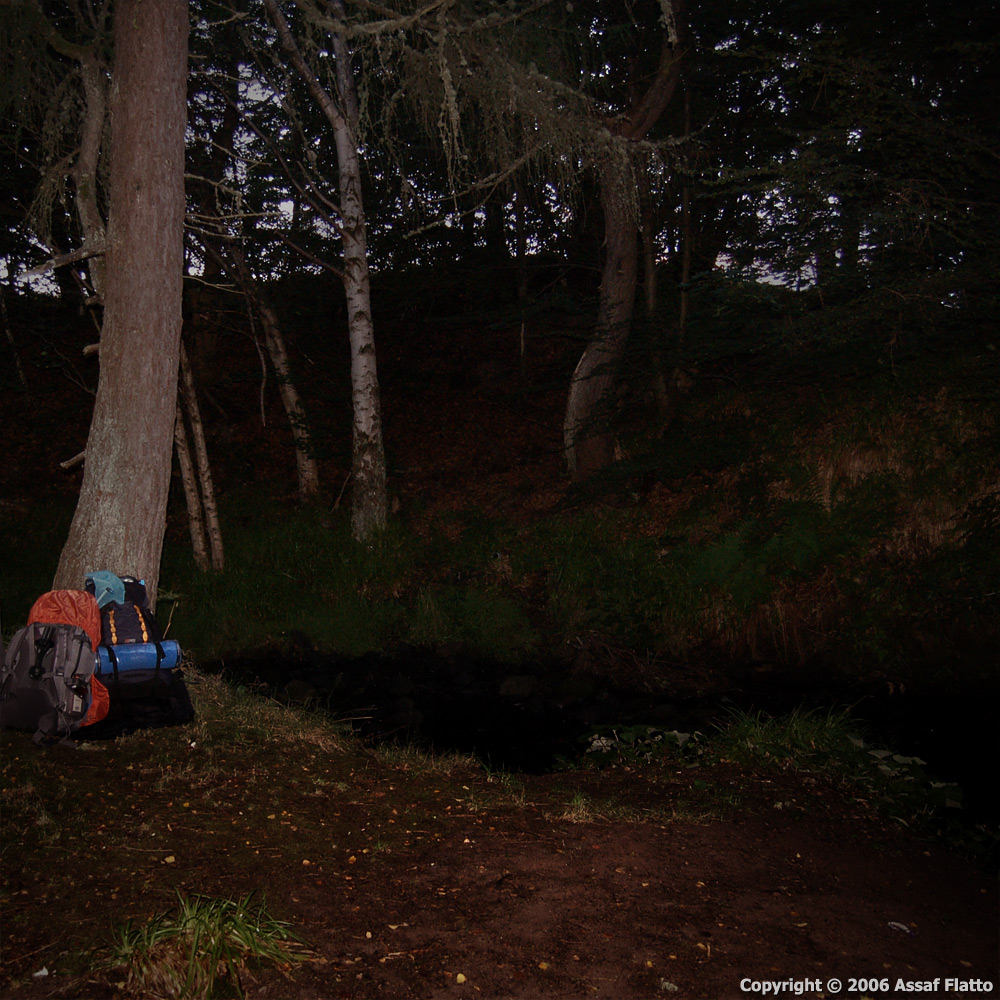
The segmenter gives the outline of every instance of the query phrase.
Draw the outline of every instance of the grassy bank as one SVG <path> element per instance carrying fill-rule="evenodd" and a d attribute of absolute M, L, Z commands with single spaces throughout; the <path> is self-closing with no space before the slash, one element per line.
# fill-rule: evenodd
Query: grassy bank
<path fill-rule="evenodd" d="M 590 640 L 679 659 L 703 655 L 896 676 L 988 666 L 1000 587 L 1000 495 L 996 475 L 1000 425 L 977 355 L 970 355 L 943 380 L 923 362 L 911 371 L 878 371 L 836 393 L 808 392 L 777 407 L 770 385 L 749 392 L 724 384 L 690 401 L 678 425 L 661 441 L 638 440 L 606 477 L 577 490 L 564 486 L 560 505 L 526 519 L 498 505 L 457 505 L 436 513 L 405 504 L 384 535 L 366 548 L 352 542 L 344 515 L 263 498 L 258 490 L 231 494 L 223 505 L 228 567 L 220 576 L 197 575 L 178 541 L 167 549 L 162 583 L 176 598 L 177 636 L 201 656 L 213 657 L 301 633 L 323 648 L 351 654 L 403 644 L 461 644 L 476 654 L 515 662 Z"/>

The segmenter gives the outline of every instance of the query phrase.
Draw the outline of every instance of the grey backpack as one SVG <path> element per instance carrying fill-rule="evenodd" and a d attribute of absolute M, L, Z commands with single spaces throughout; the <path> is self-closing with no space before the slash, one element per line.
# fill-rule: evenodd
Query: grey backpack
<path fill-rule="evenodd" d="M 15 634 L 5 652 L 0 670 L 0 728 L 35 730 L 34 741 L 40 744 L 68 739 L 86 720 L 92 704 L 92 676 L 95 670 L 96 658 L 87 631 L 77 626 L 62 624 L 44 624 L 35 622 L 27 625 Z"/>

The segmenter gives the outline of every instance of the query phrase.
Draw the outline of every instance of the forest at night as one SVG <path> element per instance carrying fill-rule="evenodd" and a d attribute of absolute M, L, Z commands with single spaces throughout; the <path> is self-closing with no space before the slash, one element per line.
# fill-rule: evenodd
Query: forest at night
<path fill-rule="evenodd" d="M 628 0 L 244 0 L 23 0 L 0 9 L 3 339 L 0 343 L 0 628 L 8 645 L 38 596 L 105 569 L 144 579 L 158 621 L 182 649 L 195 722 L 81 743 L 96 754 L 36 751 L 28 733 L 4 730 L 3 996 L 437 997 L 461 989 L 498 997 L 738 997 L 751 979 L 854 979 L 995 981 L 997 800 L 993 778 L 1000 636 L 1000 223 L 997 107 L 1000 19 L 994 4 Z M 193 899 L 236 900 L 265 889 L 279 957 L 198 959 L 210 980 L 176 985 L 165 953 L 108 931 Z M 40 898 L 58 898 L 46 856 L 81 851 L 82 832 L 113 826 L 125 850 L 143 851 L 66 896 L 70 915 L 100 906 L 100 940 L 78 923 L 67 952 L 51 940 Z M 90 799 L 65 793 L 75 779 L 96 781 Z"/>

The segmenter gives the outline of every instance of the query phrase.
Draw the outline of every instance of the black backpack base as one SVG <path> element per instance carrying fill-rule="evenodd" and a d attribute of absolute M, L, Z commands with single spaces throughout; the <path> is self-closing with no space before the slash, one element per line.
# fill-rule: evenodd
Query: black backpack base
<path fill-rule="evenodd" d="M 153 729 L 181 725 L 193 721 L 195 713 L 182 671 L 177 669 L 167 671 L 147 670 L 132 670 L 121 674 L 122 679 L 116 682 L 113 677 L 101 677 L 109 690 L 110 704 L 107 716 L 100 721 L 81 728 L 73 737 L 78 741 L 110 740 L 143 729 Z"/>
<path fill-rule="evenodd" d="M 107 716 L 100 721 L 81 728 L 75 738 L 79 741 L 109 740 L 140 730 L 182 725 L 193 720 L 195 714 L 180 665 L 182 654 L 176 641 L 165 639 L 150 609 L 144 581 L 126 575 L 120 578 L 124 601 L 103 601 L 101 608 L 101 637 L 95 676 L 107 687 L 110 704 Z"/>

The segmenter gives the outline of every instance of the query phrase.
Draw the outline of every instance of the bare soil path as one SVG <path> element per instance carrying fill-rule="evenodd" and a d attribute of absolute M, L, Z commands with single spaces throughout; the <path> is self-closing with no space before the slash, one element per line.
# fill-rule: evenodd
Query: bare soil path
<path fill-rule="evenodd" d="M 465 759 L 429 760 L 407 751 L 374 751 L 306 736 L 302 741 L 241 739 L 216 730 L 202 685 L 194 685 L 203 716 L 192 727 L 140 734 L 79 751 L 36 750 L 27 734 L 7 732 L 0 739 L 4 785 L 1 996 L 5 999 L 124 997 L 122 973 L 93 971 L 115 928 L 128 918 L 139 924 L 176 903 L 176 892 L 235 898 L 261 890 L 272 914 L 286 921 L 315 949 L 316 960 L 281 972 L 268 968 L 244 983 L 246 997 L 282 1000 L 485 998 L 722 998 L 761 995 L 761 982 L 784 982 L 809 997 L 833 997 L 837 978 L 847 996 L 897 995 L 910 985 L 943 979 L 999 981 L 997 878 L 946 850 L 893 830 L 845 787 L 792 770 L 656 765 L 642 771 L 620 767 L 536 776 L 492 774 Z M 856 978 L 889 984 L 849 992 Z"/>

